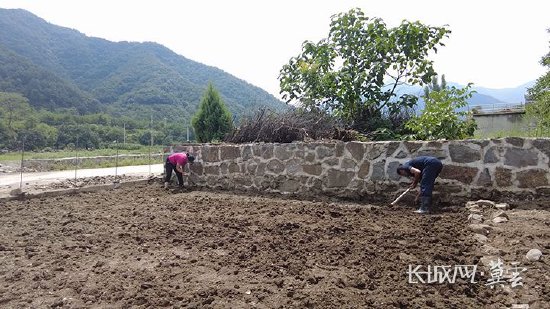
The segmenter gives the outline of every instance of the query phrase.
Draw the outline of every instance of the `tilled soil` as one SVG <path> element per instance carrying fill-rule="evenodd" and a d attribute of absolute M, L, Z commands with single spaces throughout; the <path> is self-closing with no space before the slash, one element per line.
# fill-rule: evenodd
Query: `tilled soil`
<path fill-rule="evenodd" d="M 468 213 L 460 207 L 447 209 L 439 214 L 424 216 L 413 214 L 409 208 L 393 208 L 356 204 L 301 201 L 288 199 L 233 195 L 224 193 L 164 191 L 155 185 L 59 197 L 0 202 L 0 307 L 66 307 L 174 307 L 251 308 L 358 308 L 427 307 L 450 308 L 510 307 L 514 302 L 502 296 L 503 290 L 486 288 L 483 275 L 476 277 L 477 284 L 462 279 L 454 283 L 433 284 L 409 283 L 408 265 L 472 265 L 480 262 L 480 247 L 466 227 Z M 529 266 L 533 269 L 548 269 L 544 259 Z M 533 280 L 548 278 L 533 270 L 528 276 Z M 548 282 L 538 282 L 541 291 L 548 291 Z M 542 237 L 542 242 L 548 243 L 548 235 Z M 546 300 L 534 300 L 535 306 Z"/>

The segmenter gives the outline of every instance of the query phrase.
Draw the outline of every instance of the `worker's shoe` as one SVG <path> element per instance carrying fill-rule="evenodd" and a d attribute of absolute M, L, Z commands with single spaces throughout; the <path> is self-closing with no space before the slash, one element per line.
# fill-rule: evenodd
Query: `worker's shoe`
<path fill-rule="evenodd" d="M 164 189 L 168 189 L 169 187 L 169 182 L 164 182 Z"/>
<path fill-rule="evenodd" d="M 430 197 L 422 196 L 421 199 L 421 205 L 419 209 L 414 212 L 418 213 L 423 214 L 429 213 L 431 206 L 431 202 L 432 198 Z"/>

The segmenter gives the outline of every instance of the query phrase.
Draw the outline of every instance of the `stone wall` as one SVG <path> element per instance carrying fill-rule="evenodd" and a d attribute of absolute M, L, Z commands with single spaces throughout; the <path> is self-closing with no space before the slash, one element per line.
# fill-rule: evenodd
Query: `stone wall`
<path fill-rule="evenodd" d="M 391 199 L 411 181 L 396 174 L 396 167 L 413 157 L 423 155 L 435 156 L 442 160 L 444 167 L 436 183 L 435 194 L 441 201 L 468 200 L 475 198 L 484 198 L 498 200 L 511 195 L 526 196 L 545 196 L 550 194 L 550 175 L 549 171 L 550 139 L 505 138 L 504 139 L 452 141 L 410 142 L 326 142 L 275 144 L 191 144 L 174 147 L 167 151 L 186 151 L 196 155 L 197 160 L 191 167 L 191 180 L 199 185 L 214 188 L 232 190 L 245 190 L 314 196 L 323 195 L 372 200 Z"/>

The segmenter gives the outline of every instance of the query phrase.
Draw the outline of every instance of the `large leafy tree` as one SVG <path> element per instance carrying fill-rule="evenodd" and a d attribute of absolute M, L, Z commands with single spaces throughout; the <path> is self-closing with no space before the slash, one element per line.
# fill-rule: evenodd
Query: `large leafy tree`
<path fill-rule="evenodd" d="M 471 112 L 464 109 L 468 104 L 467 100 L 472 97 L 471 83 L 468 86 L 460 89 L 455 87 L 446 88 L 435 91 L 429 91 L 427 96 L 424 96 L 425 103 L 425 107 L 421 114 L 412 118 L 407 122 L 406 127 L 413 132 L 412 138 L 423 140 L 448 139 L 464 139 L 472 136 L 477 126 L 472 116 Z"/>
<path fill-rule="evenodd" d="M 210 82 L 202 99 L 198 110 L 192 119 L 192 123 L 196 137 L 199 142 L 203 142 L 221 141 L 225 135 L 232 130 L 232 117 L 225 104 L 222 100 L 218 92 Z"/>
<path fill-rule="evenodd" d="M 528 90 L 528 94 L 527 96 L 530 102 L 529 104 L 526 104 L 526 111 L 528 115 L 534 118 L 537 122 L 537 131 L 543 135 L 550 135 L 550 70 L 539 78 L 538 78 L 534 86 Z M 541 60 L 541 64 L 549 69 L 550 67 L 550 50 Z M 547 30 L 550 34 L 550 29 Z"/>
<path fill-rule="evenodd" d="M 438 46 L 442 46 L 441 40 L 451 32 L 445 27 L 431 27 L 418 22 L 403 21 L 398 27 L 387 27 L 381 18 L 369 18 L 359 9 L 353 9 L 345 13 L 338 14 L 332 17 L 328 37 L 316 43 L 308 41 L 304 42 L 301 53 L 292 59 L 281 69 L 279 78 L 282 96 L 288 103 L 299 102 L 304 109 L 319 109 L 331 113 L 355 128 L 365 131 L 373 130 L 384 124 L 383 117 L 387 120 L 394 118 L 406 109 L 415 106 L 417 98 L 409 95 L 397 95 L 396 89 L 401 84 L 427 84 L 436 73 L 428 56 L 431 51 L 436 52 Z"/>

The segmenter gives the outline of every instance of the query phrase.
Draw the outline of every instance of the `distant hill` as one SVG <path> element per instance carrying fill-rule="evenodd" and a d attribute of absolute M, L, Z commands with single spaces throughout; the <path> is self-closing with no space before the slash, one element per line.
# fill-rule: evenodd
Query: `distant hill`
<path fill-rule="evenodd" d="M 195 112 L 203 92 L 208 82 L 212 82 L 223 98 L 231 112 L 237 115 L 264 105 L 274 109 L 284 109 L 286 105 L 262 89 L 217 68 L 205 65 L 186 58 L 173 52 L 164 46 L 154 43 L 116 42 L 87 36 L 75 30 L 53 25 L 27 11 L 18 9 L 0 9 L 0 91 L 19 92 L 25 95 L 33 106 L 43 108 L 52 109 L 73 107 L 82 113 L 101 111 L 115 113 L 155 110 L 169 119 L 173 116 L 170 112 L 173 106 L 185 114 L 183 118 L 187 118 Z"/>
<path fill-rule="evenodd" d="M 493 89 L 489 88 L 472 86 L 472 90 L 476 91 L 468 101 L 470 108 L 476 107 L 487 108 L 493 108 L 493 106 L 499 106 L 525 103 L 525 99 L 524 97 L 528 88 L 534 85 L 535 81 L 531 81 L 524 84 L 513 88 Z M 419 96 L 423 96 L 423 87 L 406 85 L 401 87 L 397 90 L 399 94 L 409 94 Z M 466 86 L 457 83 L 449 82 L 447 84 L 458 88 L 462 88 Z M 417 110 L 423 109 L 424 103 L 421 97 L 418 104 Z"/>

